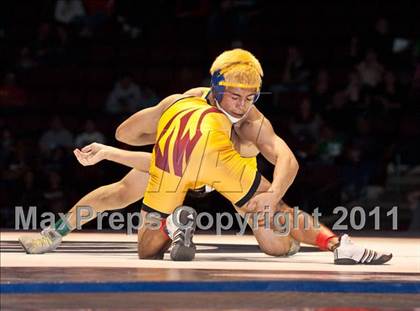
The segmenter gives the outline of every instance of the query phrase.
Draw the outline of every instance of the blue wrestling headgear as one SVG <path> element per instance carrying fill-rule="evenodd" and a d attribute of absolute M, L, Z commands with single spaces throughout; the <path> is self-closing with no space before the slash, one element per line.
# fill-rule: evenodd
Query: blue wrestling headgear
<path fill-rule="evenodd" d="M 253 102 L 254 103 L 257 101 L 260 95 L 260 89 L 261 85 L 246 85 L 242 83 L 234 83 L 226 82 L 223 74 L 226 69 L 224 70 L 219 70 L 215 71 L 211 77 L 211 88 L 215 98 L 218 103 L 222 102 L 223 97 L 223 93 L 224 93 L 227 86 L 231 87 L 246 88 L 257 88 L 257 92 L 254 97 Z"/>

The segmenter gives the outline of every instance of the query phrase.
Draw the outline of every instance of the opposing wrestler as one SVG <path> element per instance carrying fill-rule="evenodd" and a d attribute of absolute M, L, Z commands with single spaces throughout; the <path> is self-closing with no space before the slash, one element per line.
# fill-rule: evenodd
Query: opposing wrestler
<path fill-rule="evenodd" d="M 235 197 L 230 198 L 232 202 L 237 204 L 246 202 L 248 210 L 262 210 L 265 206 L 282 211 L 289 209 L 281 200 L 287 189 L 293 181 L 297 171 L 297 163 L 289 148 L 274 132 L 270 124 L 253 104 L 258 96 L 259 89 L 261 84 L 262 70 L 257 60 L 248 52 L 241 50 L 233 50 L 224 53 L 218 57 L 211 68 L 212 78 L 212 90 L 195 89 L 186 94 L 170 96 L 154 107 L 137 113 L 121 125 L 117 131 L 117 138 L 134 145 L 155 143 L 157 123 L 162 115 L 167 115 L 181 103 L 201 100 L 200 105 L 211 104 L 219 109 L 205 107 L 215 111 L 202 119 L 215 119 L 212 116 L 218 115 L 216 119 L 220 119 L 220 115 L 230 122 L 223 125 L 224 137 L 229 137 L 232 123 L 234 124 L 232 134 L 236 149 L 244 156 L 252 156 L 248 159 L 237 155 L 237 159 L 245 159 L 246 165 L 242 160 L 235 164 L 255 173 L 252 185 L 262 186 L 252 191 L 261 190 L 249 200 L 252 192 L 247 193 L 241 200 L 235 201 Z M 98 211 L 120 208 L 141 198 L 144 192 L 148 175 L 140 171 L 146 171 L 151 160 L 149 155 L 143 153 L 132 158 L 140 170 L 130 172 L 121 182 L 100 188 L 84 197 L 76 206 L 91 206 Z M 338 238 L 324 227 L 316 230 L 303 230 L 299 229 L 292 231 L 292 235 L 296 240 L 319 246 L 320 248 L 332 250 L 336 249 L 336 256 L 348 244 L 346 256 L 354 263 L 381 263 L 390 259 L 390 255 L 381 255 L 350 244 L 346 238 L 339 247 Z M 20 240 L 28 252 L 44 252 L 56 247 L 63 236 L 74 227 L 74 213 L 72 213 L 67 224 L 58 223 L 55 228 L 44 232 L 42 238 L 37 240 Z M 279 238 L 272 230 L 259 228 L 253 231 L 262 250 L 271 255 L 280 255 L 289 253 L 294 244 L 292 239 Z M 272 185 L 263 179 L 260 185 L 256 180 L 255 155 L 259 151 L 276 166 Z M 86 148 L 85 152 L 87 157 L 91 157 L 91 164 L 106 156 L 113 160 L 111 153 L 100 152 Z M 211 175 L 205 175 L 202 183 L 213 183 Z M 164 165 L 156 166 L 156 157 L 151 163 L 158 168 L 170 169 Z M 157 254 L 148 255 L 143 251 L 139 256 L 146 258 Z M 146 194 L 145 201 L 146 207 L 151 195 Z M 155 146 L 154 154 L 159 145 L 159 140 Z M 161 130 L 160 135 L 164 136 L 166 132 Z M 169 208 L 160 206 L 152 209 Z M 184 188 L 192 188 L 191 183 Z M 213 185 L 217 189 L 217 182 Z M 176 201 L 181 204 L 182 199 Z M 193 95 L 202 95 L 200 98 Z M 221 150 L 215 149 L 218 154 Z M 143 122 L 140 126 L 138 120 Z M 208 102 L 204 101 L 204 96 Z"/>

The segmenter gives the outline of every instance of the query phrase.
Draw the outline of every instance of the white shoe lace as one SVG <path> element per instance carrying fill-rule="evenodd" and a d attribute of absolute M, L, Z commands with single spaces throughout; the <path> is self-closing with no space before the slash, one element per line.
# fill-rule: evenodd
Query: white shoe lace
<path fill-rule="evenodd" d="M 344 244 L 353 245 L 354 245 L 354 244 L 350 238 L 347 234 L 345 234 L 341 237 L 340 242 L 340 244 L 344 242 Z"/>

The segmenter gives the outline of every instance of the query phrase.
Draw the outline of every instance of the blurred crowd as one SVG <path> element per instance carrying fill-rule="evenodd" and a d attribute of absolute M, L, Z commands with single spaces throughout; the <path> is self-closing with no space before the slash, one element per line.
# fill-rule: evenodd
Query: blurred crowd
<path fill-rule="evenodd" d="M 0 159 L 0 202 L 1 226 L 12 227 L 14 221 L 13 206 L 38 206 L 41 211 L 65 212 L 89 189 L 122 178 L 125 168 L 105 163 L 89 168 L 81 168 L 73 157 L 72 150 L 95 141 L 115 145 L 114 132 L 118 124 L 132 113 L 155 104 L 165 96 L 199 86 L 209 86 L 208 68 L 214 57 L 225 49 L 240 47 L 250 50 L 261 60 L 265 72 L 262 97 L 256 105 L 271 121 L 276 131 L 289 145 L 299 160 L 301 171 L 286 197 L 292 203 L 309 210 L 320 205 L 327 211 L 332 207 L 385 189 L 388 177 L 397 167 L 407 168 L 419 165 L 420 117 L 420 46 L 419 21 L 411 11 L 418 5 L 412 0 L 397 8 L 407 15 L 387 19 L 394 7 L 379 13 L 377 5 L 353 6 L 350 0 L 339 5 L 330 3 L 301 7 L 297 4 L 274 3 L 268 4 L 256 0 L 242 1 L 157 1 L 147 5 L 140 1 L 104 0 L 50 0 L 21 4 L 11 1 L 2 3 L 0 21 L 0 132 L 1 136 Z M 259 166 L 265 176 L 271 177 L 273 167 L 260 157 Z M 230 206 L 219 197 L 219 205 Z M 411 200 L 418 200 L 418 196 L 410 195 Z"/>

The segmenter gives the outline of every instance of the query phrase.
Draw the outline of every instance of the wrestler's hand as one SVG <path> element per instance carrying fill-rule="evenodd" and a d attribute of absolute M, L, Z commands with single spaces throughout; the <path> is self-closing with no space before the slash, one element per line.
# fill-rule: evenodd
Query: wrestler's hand
<path fill-rule="evenodd" d="M 273 217 L 280 199 L 275 193 L 271 192 L 263 192 L 258 194 L 251 198 L 247 205 L 247 210 L 251 210 L 251 211 L 259 213 L 258 222 L 259 226 L 265 226 L 265 219 L 269 216 L 270 226 L 272 226 L 273 222 Z M 268 216 L 264 215 L 268 213 Z"/>
<path fill-rule="evenodd" d="M 273 192 L 262 192 L 257 194 L 252 198 L 250 199 L 247 205 L 250 209 L 258 211 L 262 211 L 267 209 L 268 208 L 274 210 L 281 198 L 279 198 L 277 194 Z"/>
<path fill-rule="evenodd" d="M 73 151 L 76 157 L 80 164 L 84 166 L 88 166 L 93 165 L 105 159 L 106 157 L 106 153 L 109 147 L 105 145 L 97 143 L 93 143 L 84 147 L 80 150 L 76 148 L 74 151 Z"/>

